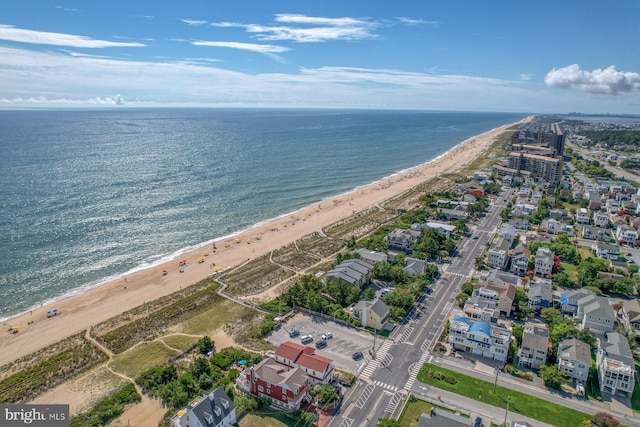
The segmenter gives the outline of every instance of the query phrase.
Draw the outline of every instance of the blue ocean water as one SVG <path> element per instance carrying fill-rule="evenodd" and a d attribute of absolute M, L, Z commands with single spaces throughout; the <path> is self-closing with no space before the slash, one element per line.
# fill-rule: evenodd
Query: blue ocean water
<path fill-rule="evenodd" d="M 266 219 L 278 217 L 434 159 L 471 136 L 523 118 L 525 114 L 452 112 L 208 109 L 121 109 L 94 111 L 0 111 L 0 266 L 0 320 L 46 302 L 167 259 L 185 250 L 250 227 Z"/>

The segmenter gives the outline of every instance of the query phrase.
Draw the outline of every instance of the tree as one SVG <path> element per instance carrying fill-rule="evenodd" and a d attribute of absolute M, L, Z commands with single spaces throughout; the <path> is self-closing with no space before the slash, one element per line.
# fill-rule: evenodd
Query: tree
<path fill-rule="evenodd" d="M 209 336 L 204 336 L 198 340 L 197 344 L 199 348 L 200 353 L 202 354 L 206 354 L 212 350 L 214 346 L 214 343 Z"/>
<path fill-rule="evenodd" d="M 370 301 L 372 301 L 375 297 L 375 291 L 372 287 L 368 287 L 365 291 L 364 296 L 365 300 Z"/>
<path fill-rule="evenodd" d="M 462 292 L 458 294 L 456 298 L 456 301 L 459 307 L 464 307 L 464 305 L 468 300 L 470 297 L 469 295 L 463 292 Z"/>
<path fill-rule="evenodd" d="M 542 378 L 545 385 L 546 386 L 551 388 L 560 390 L 563 383 L 564 383 L 568 380 L 568 376 L 565 372 L 558 369 L 556 365 L 543 365 L 540 370 L 540 375 Z"/>
<path fill-rule="evenodd" d="M 593 417 L 591 421 L 594 427 L 616 427 L 620 425 L 620 422 L 610 414 L 602 412 L 597 412 Z"/>
<path fill-rule="evenodd" d="M 470 281 L 469 282 L 465 282 L 461 287 L 461 292 L 462 292 L 470 296 L 472 295 L 474 288 L 474 283 Z"/>

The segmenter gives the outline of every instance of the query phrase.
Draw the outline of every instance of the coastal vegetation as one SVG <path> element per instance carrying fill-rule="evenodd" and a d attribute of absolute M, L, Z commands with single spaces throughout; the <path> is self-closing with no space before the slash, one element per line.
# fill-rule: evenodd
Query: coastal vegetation
<path fill-rule="evenodd" d="M 127 384 L 110 396 L 102 400 L 89 411 L 71 418 L 70 423 L 70 427 L 97 427 L 106 425 L 110 421 L 122 414 L 126 405 L 137 403 L 141 400 L 141 396 L 137 392 L 134 384 Z"/>

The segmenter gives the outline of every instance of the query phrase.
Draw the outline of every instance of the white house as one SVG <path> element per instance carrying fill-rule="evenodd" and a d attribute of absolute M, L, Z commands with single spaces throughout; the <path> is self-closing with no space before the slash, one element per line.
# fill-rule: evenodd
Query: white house
<path fill-rule="evenodd" d="M 534 272 L 536 276 L 544 277 L 552 274 L 552 271 L 554 263 L 554 253 L 549 248 L 541 247 L 537 251 L 535 257 L 535 267 Z"/>
<path fill-rule="evenodd" d="M 635 363 L 626 337 L 615 332 L 610 332 L 606 334 L 606 341 L 600 338 L 596 360 L 601 391 L 613 394 L 621 394 L 631 398 L 635 382 L 634 376 L 635 372 Z"/>
<path fill-rule="evenodd" d="M 591 350 L 589 344 L 575 338 L 570 338 L 559 341 L 557 355 L 558 369 L 567 373 L 572 378 L 583 383 L 586 382 L 591 366 Z"/>
<path fill-rule="evenodd" d="M 493 324 L 483 321 L 476 321 L 468 317 L 455 315 L 450 324 L 449 341 L 456 349 L 489 358 L 501 361 L 505 361 L 507 356 L 511 338 L 511 331 Z"/>
<path fill-rule="evenodd" d="M 616 232 L 616 240 L 621 241 L 630 246 L 634 246 L 638 238 L 638 232 L 632 227 L 628 225 L 622 225 L 617 227 Z"/>
<path fill-rule="evenodd" d="M 171 418 L 171 427 L 230 427 L 236 424 L 236 416 L 234 403 L 227 395 L 221 387 L 219 387 L 210 393 L 206 393 L 190 402 L 186 408 L 179 410 L 175 416 Z"/>
<path fill-rule="evenodd" d="M 594 211 L 593 216 L 593 225 L 597 227 L 607 228 L 609 225 L 609 217 L 606 213 L 598 211 Z"/>
<path fill-rule="evenodd" d="M 587 208 L 579 208 L 576 213 L 575 217 L 576 221 L 578 224 L 582 224 L 584 225 L 589 224 L 590 220 L 590 214 Z"/>

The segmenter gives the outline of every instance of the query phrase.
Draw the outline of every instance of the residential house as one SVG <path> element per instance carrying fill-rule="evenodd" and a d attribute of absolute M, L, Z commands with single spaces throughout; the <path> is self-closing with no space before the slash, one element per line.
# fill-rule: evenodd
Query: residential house
<path fill-rule="evenodd" d="M 558 369 L 566 373 L 575 380 L 584 384 L 587 380 L 592 363 L 591 356 L 591 347 L 586 343 L 576 338 L 569 338 L 560 341 L 558 345 L 557 359 L 558 363 Z"/>
<path fill-rule="evenodd" d="M 498 285 L 487 282 L 479 283 L 475 285 L 471 298 L 477 297 L 479 301 L 492 301 L 496 302 L 498 311 L 508 316 L 511 312 L 516 291 L 516 287 L 512 284 Z"/>
<path fill-rule="evenodd" d="M 410 257 L 406 257 L 403 270 L 410 276 L 414 276 L 416 275 L 425 273 L 427 270 L 427 261 L 419 259 Z"/>
<path fill-rule="evenodd" d="M 422 413 L 418 420 L 418 427 L 470 427 L 474 425 L 473 419 L 442 409 L 432 408 L 429 413 Z"/>
<path fill-rule="evenodd" d="M 203 396 L 195 398 L 184 408 L 180 410 L 171 418 L 170 423 L 171 427 L 230 427 L 236 424 L 236 416 L 235 405 L 225 392 L 221 386 L 209 393 L 204 393 Z"/>
<path fill-rule="evenodd" d="M 616 232 L 616 240 L 630 246 L 635 246 L 636 242 L 638 239 L 638 232 L 632 227 L 628 225 L 622 225 L 617 227 Z"/>
<path fill-rule="evenodd" d="M 371 280 L 371 276 L 373 269 L 372 265 L 360 259 L 350 259 L 343 262 L 333 269 L 327 272 L 326 277 L 327 279 L 331 279 L 343 281 L 353 286 L 361 287 L 366 284 Z"/>
<path fill-rule="evenodd" d="M 265 398 L 270 400 L 271 404 L 289 410 L 299 409 L 303 402 L 310 401 L 308 391 L 312 386 L 310 378 L 300 367 L 291 367 L 281 364 L 268 356 L 256 365 L 245 369 L 236 380 L 236 384 L 239 389 L 259 398 Z"/>
<path fill-rule="evenodd" d="M 612 215 L 616 215 L 619 211 L 621 206 L 620 202 L 614 199 L 607 199 L 605 203 L 605 206 L 606 212 Z"/>
<path fill-rule="evenodd" d="M 446 237 L 449 238 L 455 229 L 456 227 L 452 225 L 444 223 L 438 222 L 428 222 L 424 224 L 413 224 L 411 229 L 422 229 L 426 228 L 435 230 Z"/>
<path fill-rule="evenodd" d="M 606 339 L 600 339 L 596 360 L 601 391 L 613 394 L 620 394 L 627 397 L 631 397 L 635 382 L 635 362 L 626 337 L 616 332 L 610 332 L 606 334 Z"/>
<path fill-rule="evenodd" d="M 611 237 L 611 233 L 609 229 L 593 226 L 584 226 L 582 230 L 582 236 L 584 239 L 601 241 L 606 242 L 610 241 Z"/>
<path fill-rule="evenodd" d="M 554 258 L 555 254 L 549 248 L 541 247 L 537 251 L 535 257 L 535 264 L 534 271 L 535 275 L 541 277 L 551 276 L 554 264 Z"/>
<path fill-rule="evenodd" d="M 477 321 L 468 317 L 455 315 L 450 324 L 449 341 L 455 349 L 490 358 L 501 361 L 505 361 L 507 356 L 511 338 L 511 330 L 483 321 Z"/>
<path fill-rule="evenodd" d="M 575 217 L 575 219 L 578 224 L 587 225 L 590 223 L 590 213 L 588 209 L 584 208 L 578 208 Z"/>
<path fill-rule="evenodd" d="M 406 253 L 410 253 L 413 251 L 412 247 L 415 243 L 419 242 L 422 236 L 422 232 L 420 230 L 410 229 L 401 229 L 397 228 L 387 235 L 383 240 L 388 250 L 392 250 L 401 251 Z"/>
<path fill-rule="evenodd" d="M 608 298 L 592 294 L 586 295 L 577 300 L 577 306 L 576 316 L 580 321 L 582 329 L 589 329 L 595 333 L 600 333 L 613 331 L 615 325 L 616 317 L 613 307 L 610 304 Z"/>
<path fill-rule="evenodd" d="M 559 221 L 561 221 L 569 218 L 569 212 L 565 209 L 555 208 L 549 210 L 549 217 Z"/>
<path fill-rule="evenodd" d="M 352 252 L 359 254 L 360 258 L 364 261 L 372 265 L 373 265 L 379 262 L 388 262 L 388 255 L 382 252 L 371 250 L 364 248 L 360 248 Z"/>
<path fill-rule="evenodd" d="M 472 296 L 464 303 L 463 312 L 470 318 L 492 323 L 496 323 L 500 315 L 497 305 L 498 307 L 497 301 L 491 300 L 484 300 L 477 296 Z"/>
<path fill-rule="evenodd" d="M 512 225 L 508 223 L 503 223 L 500 227 L 498 234 L 499 237 L 509 242 L 509 246 L 510 245 L 512 244 L 516 234 L 516 228 Z"/>
<path fill-rule="evenodd" d="M 575 236 L 575 229 L 570 225 L 561 222 L 552 218 L 548 218 L 543 220 L 541 226 L 542 229 L 547 232 L 555 235 L 561 233 L 565 233 L 569 236 Z"/>
<path fill-rule="evenodd" d="M 636 338 L 640 338 L 640 303 L 636 297 L 632 299 L 623 301 L 622 305 L 622 309 L 620 311 L 620 317 L 624 326 L 626 331 L 635 335 Z"/>
<path fill-rule="evenodd" d="M 448 220 L 466 219 L 468 217 L 468 213 L 464 210 L 460 209 L 456 209 L 438 208 L 438 213 Z"/>
<path fill-rule="evenodd" d="M 488 272 L 486 276 L 482 276 L 484 280 L 490 283 L 501 286 L 513 285 L 514 287 L 518 287 L 520 284 L 521 278 L 514 274 L 497 269 L 493 269 Z"/>
<path fill-rule="evenodd" d="M 606 228 L 609 226 L 610 220 L 609 222 L 609 217 L 606 213 L 598 211 L 594 211 L 593 214 L 593 225 L 597 227 Z"/>
<path fill-rule="evenodd" d="M 518 218 L 514 217 L 509 220 L 509 224 L 513 225 L 516 230 L 531 230 L 531 226 L 530 221 L 524 218 Z"/>
<path fill-rule="evenodd" d="M 353 316 L 359 319 L 364 326 L 380 330 L 384 328 L 389 319 L 389 308 L 381 299 L 376 299 L 372 301 L 361 300 L 353 306 Z"/>
<path fill-rule="evenodd" d="M 311 384 L 328 384 L 333 380 L 335 372 L 332 359 L 315 354 L 315 348 L 288 341 L 281 344 L 274 353 L 267 353 L 267 357 L 271 357 L 278 363 L 293 368 L 300 368 L 309 378 Z"/>
<path fill-rule="evenodd" d="M 541 322 L 526 322 L 524 328 L 521 347 L 519 351 L 518 360 L 518 366 L 534 369 L 538 369 L 546 363 L 549 341 L 549 331 L 547 325 Z"/>
<path fill-rule="evenodd" d="M 503 238 L 499 238 L 494 246 L 489 249 L 487 253 L 487 265 L 493 268 L 500 269 L 504 268 L 506 266 L 508 259 L 508 251 L 510 248 L 510 242 Z"/>
<path fill-rule="evenodd" d="M 547 279 L 537 278 L 530 286 L 527 294 L 529 307 L 533 308 L 536 312 L 540 312 L 544 308 L 553 307 L 553 293 L 551 280 Z"/>
<path fill-rule="evenodd" d="M 591 295 L 595 296 L 595 292 L 585 289 L 576 289 L 574 290 L 569 290 L 563 293 L 560 298 L 561 308 L 561 312 L 564 314 L 570 314 L 575 316 L 577 312 L 578 306 L 578 300 L 586 296 Z"/>
<path fill-rule="evenodd" d="M 620 250 L 618 246 L 604 243 L 598 242 L 592 245 L 592 250 L 596 255 L 597 257 L 616 261 L 619 259 L 620 254 Z"/>
<path fill-rule="evenodd" d="M 479 198 L 484 197 L 485 194 L 483 186 L 476 182 L 472 181 L 473 182 L 463 183 L 458 185 L 459 190 L 461 194 L 470 194 L 474 196 Z"/>
<path fill-rule="evenodd" d="M 537 209 L 537 208 L 534 204 L 520 203 L 516 202 L 515 206 L 514 204 L 514 209 L 512 214 L 517 217 L 530 217 Z"/>
<path fill-rule="evenodd" d="M 511 265 L 510 272 L 523 278 L 525 276 L 528 269 L 528 265 L 531 253 L 524 245 L 518 245 L 513 251 L 511 258 Z"/>

